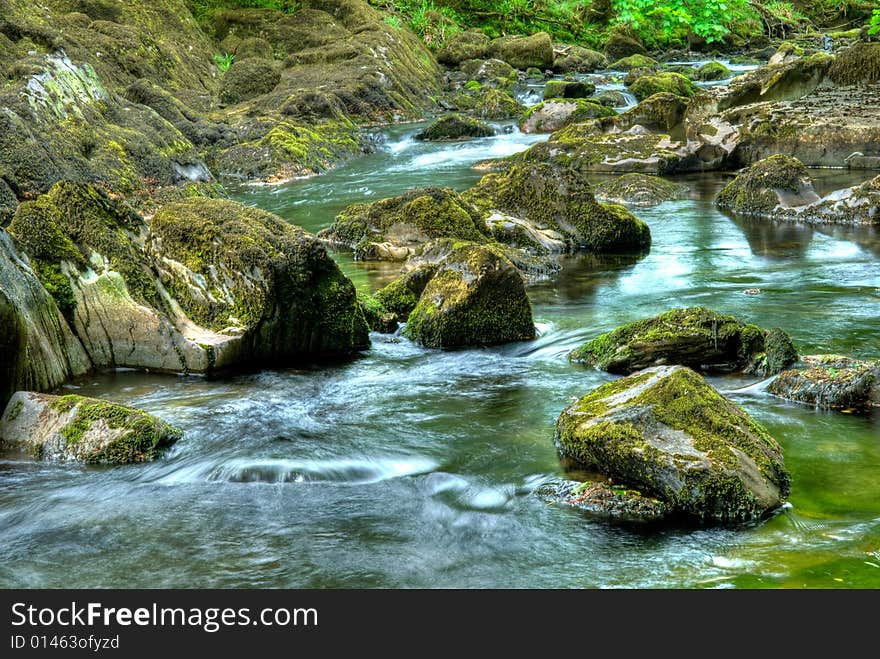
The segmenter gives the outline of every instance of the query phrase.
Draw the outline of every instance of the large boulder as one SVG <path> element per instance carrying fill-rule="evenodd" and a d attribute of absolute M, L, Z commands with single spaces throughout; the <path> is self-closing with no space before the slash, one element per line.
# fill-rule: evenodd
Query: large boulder
<path fill-rule="evenodd" d="M 880 224 L 880 176 L 855 186 L 834 191 L 823 197 L 818 196 L 808 170 L 799 160 L 783 155 L 775 155 L 749 166 L 722 189 L 715 199 L 718 205 L 739 215 L 763 217 L 776 220 L 785 220 L 810 224 L 824 224 L 875 225 Z"/>
<path fill-rule="evenodd" d="M 683 198 L 689 189 L 685 185 L 668 181 L 659 177 L 635 173 L 629 173 L 598 185 L 594 188 L 596 199 L 602 202 L 643 207 L 655 206 L 666 201 Z"/>
<path fill-rule="evenodd" d="M 586 98 L 592 95 L 596 89 L 594 83 L 574 80 L 549 80 L 544 87 L 543 100 L 554 99 L 573 99 Z"/>
<path fill-rule="evenodd" d="M 732 77 L 731 71 L 722 63 L 715 61 L 711 61 L 704 64 L 697 69 L 695 73 L 696 80 L 704 81 L 718 81 Z"/>
<path fill-rule="evenodd" d="M 768 390 L 772 395 L 826 409 L 866 411 L 871 408 L 880 406 L 880 362 L 853 359 L 838 355 L 802 356 L 799 368 L 784 371 L 768 385 Z"/>
<path fill-rule="evenodd" d="M 522 275 L 499 249 L 483 245 L 448 242 L 433 248 L 432 258 L 440 261 L 436 271 L 422 292 L 417 304 L 408 318 L 403 334 L 425 346 L 451 348 L 475 345 L 490 345 L 535 338 L 535 329 Z"/>
<path fill-rule="evenodd" d="M 555 439 L 559 454 L 572 466 L 604 476 L 624 490 L 635 490 L 639 496 L 655 498 L 664 503 L 670 513 L 707 521 L 738 522 L 761 518 L 780 506 L 790 491 L 790 476 L 784 465 L 781 449 L 775 440 L 743 410 L 723 397 L 698 374 L 682 366 L 662 366 L 648 369 L 623 379 L 601 386 L 569 406 L 558 418 Z"/>
<path fill-rule="evenodd" d="M 688 98 L 698 93 L 699 88 L 684 75 L 673 72 L 663 72 L 652 74 L 647 74 L 639 77 L 628 87 L 639 101 L 661 92 L 669 93 Z"/>
<path fill-rule="evenodd" d="M 8 234 L 0 228 L 0 408 L 4 408 L 11 395 L 21 389 L 51 390 L 59 386 L 70 377 L 79 376 L 91 370 L 92 363 L 76 336 L 72 332 L 55 299 L 47 291 L 47 287 L 52 288 L 63 302 L 72 302 L 72 292 L 64 275 L 50 266 L 43 268 L 42 275 L 44 285 L 33 271 L 34 264 L 19 252 Z"/>
<path fill-rule="evenodd" d="M 581 98 L 574 98 L 568 99 L 556 98 L 550 100 L 546 100 L 528 109 L 523 116 L 519 126 L 521 131 L 525 133 L 552 133 L 570 124 L 597 118 L 616 115 L 614 110 L 597 102 Z"/>
<path fill-rule="evenodd" d="M 563 74 L 572 73 L 590 73 L 607 65 L 607 58 L 601 53 L 576 45 L 554 44 L 554 60 L 552 68 L 554 72 Z"/>
<path fill-rule="evenodd" d="M 733 316 L 725 315 L 700 307 L 675 309 L 658 316 L 623 325 L 584 344 L 569 354 L 571 361 L 587 363 L 612 373 L 629 374 L 649 367 L 661 365 L 680 365 L 707 371 L 732 371 L 745 370 L 766 375 L 778 373 L 796 361 L 797 355 L 788 336 L 780 330 L 766 331 L 755 325 L 744 324 Z"/>
<path fill-rule="evenodd" d="M 526 111 L 525 106 L 505 90 L 486 85 L 482 85 L 472 88 L 465 88 L 453 96 L 453 103 L 462 111 L 485 120 L 493 120 L 497 121 L 519 117 Z"/>
<path fill-rule="evenodd" d="M 73 395 L 58 396 L 20 391 L 11 398 L 0 421 L 0 450 L 24 453 L 38 460 L 69 462 L 123 464 L 153 460 L 182 436 L 181 430 L 155 417 L 136 409 L 97 399 Z"/>
<path fill-rule="evenodd" d="M 498 88 L 509 89 L 517 80 L 517 71 L 507 63 L 498 59 L 489 59 L 487 60 L 469 60 L 460 64 L 460 70 L 468 76 L 469 84 L 473 85 L 472 81 Z"/>
<path fill-rule="evenodd" d="M 451 141 L 493 136 L 495 132 L 493 128 L 484 122 L 476 119 L 458 114 L 450 114 L 437 119 L 424 129 L 415 135 L 413 139 L 425 141 Z"/>
<path fill-rule="evenodd" d="M 551 68 L 554 62 L 554 55 L 553 46 L 550 36 L 545 32 L 540 32 L 527 37 L 511 36 L 500 37 L 491 41 L 489 51 L 492 56 L 505 61 L 514 68 L 523 70 L 533 67 L 543 70 Z"/>
<path fill-rule="evenodd" d="M 457 192 L 446 188 L 420 188 L 411 190 L 399 196 L 370 203 L 355 204 L 342 211 L 336 218 L 333 225 L 319 233 L 319 237 L 339 247 L 353 250 L 358 258 L 370 260 L 404 260 L 420 251 L 423 245 L 432 239 L 448 237 L 483 243 L 488 239 L 482 227 L 480 213 Z"/>
<path fill-rule="evenodd" d="M 645 55 L 647 52 L 643 44 L 634 37 L 619 32 L 615 32 L 611 34 L 604 47 L 604 53 L 609 62 L 615 62 L 623 58 L 633 55 Z"/>
<path fill-rule="evenodd" d="M 281 75 L 278 67 L 272 60 L 252 57 L 234 62 L 223 76 L 219 96 L 222 103 L 234 104 L 249 100 L 272 91 L 280 81 Z"/>
<path fill-rule="evenodd" d="M 484 217 L 490 218 L 498 212 L 517 219 L 537 230 L 551 230 L 561 238 L 567 250 L 582 250 L 596 252 L 640 251 L 650 246 L 650 231 L 647 225 L 620 206 L 604 205 L 596 202 L 589 184 L 572 169 L 529 163 L 510 167 L 506 172 L 488 174 L 475 186 L 461 195 L 479 209 Z M 541 244 L 535 244 L 534 249 L 541 249 Z"/>
<path fill-rule="evenodd" d="M 441 63 L 450 66 L 457 66 L 466 60 L 483 59 L 488 54 L 490 38 L 479 30 L 467 30 L 453 35 L 449 38 L 444 46 L 437 54 L 437 60 Z"/>
<path fill-rule="evenodd" d="M 241 352 L 258 361 L 292 360 L 315 356 L 349 354 L 368 347 L 368 327 L 357 304 L 355 288 L 315 238 L 271 213 L 225 200 L 193 199 L 166 205 L 154 216 L 146 252 L 152 256 L 162 287 L 169 291 L 188 317 L 211 332 L 241 336 Z"/>

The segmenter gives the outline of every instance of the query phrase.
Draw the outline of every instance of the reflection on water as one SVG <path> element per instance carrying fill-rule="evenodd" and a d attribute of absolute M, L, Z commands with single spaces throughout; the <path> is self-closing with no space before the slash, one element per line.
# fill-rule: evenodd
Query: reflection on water
<path fill-rule="evenodd" d="M 627 322 L 678 306 L 701 304 L 762 325 L 787 328 L 803 352 L 840 352 L 862 357 L 877 357 L 880 264 L 873 237 L 843 229 L 813 230 L 747 223 L 720 214 L 710 202 L 723 177 L 687 177 L 693 197 L 637 211 L 652 229 L 653 248 L 642 256 L 579 256 L 567 258 L 560 274 L 529 287 L 540 336 L 532 341 L 490 348 L 455 351 L 424 350 L 403 339 L 375 335 L 371 350 L 353 361 L 207 379 L 126 372 L 88 377 L 68 389 L 135 405 L 180 425 L 187 434 L 161 461 L 111 469 L 0 460 L 0 582 L 3 586 L 254 587 L 879 587 L 880 573 L 880 417 L 827 413 L 773 399 L 755 379 L 724 375 L 710 380 L 758 419 L 781 442 L 794 482 L 789 507 L 767 521 L 736 528 L 670 529 L 645 533 L 590 521 L 576 511 L 543 503 L 530 493 L 543 482 L 562 473 L 553 445 L 554 420 L 569 402 L 612 377 L 566 360 L 567 352 L 589 338 Z M 464 163 L 446 167 L 456 146 L 404 144 L 413 126 L 393 131 L 383 150 L 319 179 L 241 191 L 239 197 L 317 229 L 327 225 L 339 208 L 352 201 L 395 194 L 417 184 L 466 186 L 478 176 Z M 337 258 L 362 288 L 375 289 L 393 275 L 398 265 L 357 263 L 342 253 Z M 485 152 L 471 151 L 465 160 L 486 156 L 498 143 L 484 142 Z M 426 169 L 406 169 L 417 158 L 422 158 Z"/>

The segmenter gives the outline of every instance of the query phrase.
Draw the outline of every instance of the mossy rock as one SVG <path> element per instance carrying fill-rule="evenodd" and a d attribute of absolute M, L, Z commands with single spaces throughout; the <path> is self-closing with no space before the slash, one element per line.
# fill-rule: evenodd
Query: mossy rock
<path fill-rule="evenodd" d="M 790 492 L 791 477 L 785 467 L 779 444 L 743 410 L 720 394 L 695 372 L 680 366 L 659 366 L 601 386 L 569 406 L 558 418 L 555 439 L 558 453 L 573 466 L 605 476 L 616 484 L 665 503 L 671 514 L 713 522 L 734 523 L 758 519 L 778 508 Z"/>
<path fill-rule="evenodd" d="M 459 114 L 450 114 L 436 120 L 423 130 L 415 135 L 413 139 L 424 141 L 453 141 L 492 136 L 496 133 L 491 126 L 479 120 Z"/>
<path fill-rule="evenodd" d="M 319 236 L 339 246 L 353 250 L 358 258 L 373 260 L 403 260 L 420 251 L 425 243 L 436 238 L 453 238 L 485 243 L 487 237 L 483 231 L 480 213 L 457 192 L 446 188 L 420 188 L 411 190 L 399 196 L 370 203 L 350 205 L 337 216 L 332 226 L 320 232 Z"/>
<path fill-rule="evenodd" d="M 644 75 L 640 77 L 630 86 L 630 90 L 640 101 L 660 92 L 666 92 L 687 98 L 691 97 L 699 92 L 699 88 L 685 76 L 674 72 L 664 72 L 655 74 Z"/>
<path fill-rule="evenodd" d="M 659 177 L 635 173 L 629 173 L 615 179 L 601 183 L 595 189 L 596 198 L 603 202 L 645 207 L 657 205 L 666 201 L 682 198 L 688 190 L 687 186 L 665 180 Z"/>
<path fill-rule="evenodd" d="M 17 208 L 19 203 L 17 198 L 13 191 L 9 186 L 6 181 L 0 178 L 0 228 L 4 228 L 9 224 Z"/>
<path fill-rule="evenodd" d="M 802 357 L 798 368 L 782 372 L 768 385 L 768 391 L 775 396 L 802 403 L 821 409 L 867 412 L 876 407 L 880 407 L 880 362 L 874 361 L 853 359 L 838 355 L 814 355 Z"/>
<path fill-rule="evenodd" d="M 531 107 L 524 113 L 519 126 L 521 131 L 527 133 L 551 133 L 559 130 L 568 125 L 582 122 L 591 119 L 614 116 L 616 112 L 612 109 L 593 100 L 580 98 L 565 99 L 557 98 L 543 101 Z"/>
<path fill-rule="evenodd" d="M 491 41 L 488 52 L 494 57 L 503 60 L 516 69 L 524 70 L 533 67 L 543 70 L 551 68 L 554 62 L 554 56 L 552 40 L 546 32 L 540 32 L 526 37 L 514 36 L 500 37 Z"/>
<path fill-rule="evenodd" d="M 496 59 L 489 59 L 487 60 L 469 60 L 461 63 L 460 70 L 468 76 L 469 80 L 474 80 L 480 83 L 507 89 L 518 80 L 516 70 L 507 63 L 502 60 Z"/>
<path fill-rule="evenodd" d="M 276 87 L 281 78 L 280 72 L 275 63 L 270 60 L 255 58 L 236 60 L 223 76 L 219 97 L 224 104 L 236 104 L 270 92 Z"/>
<path fill-rule="evenodd" d="M 270 213 L 234 202 L 220 199 L 192 199 L 165 205 L 153 217 L 147 250 L 154 260 L 164 286 L 190 318 L 211 330 L 243 334 L 244 351 L 255 359 L 293 360 L 311 356 L 350 354 L 369 346 L 368 327 L 357 301 L 355 287 L 343 274 L 318 240 Z"/>
<path fill-rule="evenodd" d="M 569 506 L 594 519 L 626 524 L 650 524 L 666 520 L 672 514 L 667 504 L 656 498 L 645 496 L 637 490 L 614 484 L 608 481 L 596 480 L 579 481 L 554 479 L 541 485 L 534 493 L 547 502 Z"/>
<path fill-rule="evenodd" d="M 18 392 L 13 396 L 0 420 L 0 450 L 26 453 L 36 459 L 51 461 L 117 464 L 137 463 L 153 460 L 183 436 L 181 430 L 139 410 L 102 400 L 75 395 L 57 396 L 27 392 Z"/>
<path fill-rule="evenodd" d="M 643 44 L 638 40 L 628 35 L 615 32 L 608 39 L 604 47 L 604 53 L 608 61 L 612 62 L 616 62 L 623 58 L 635 55 L 646 55 L 647 52 Z"/>
<path fill-rule="evenodd" d="M 393 333 L 398 329 L 399 323 L 397 314 L 389 311 L 378 298 L 362 292 L 358 292 L 357 300 L 366 321 L 372 331 L 383 333 Z"/>
<path fill-rule="evenodd" d="M 590 73 L 607 66 L 607 59 L 602 53 L 576 45 L 562 44 L 554 44 L 554 52 L 555 56 L 552 68 L 554 72 L 563 74 L 572 73 Z"/>
<path fill-rule="evenodd" d="M 629 103 L 626 97 L 622 92 L 615 90 L 605 90 L 595 95 L 593 99 L 603 105 L 614 108 L 624 107 Z"/>
<path fill-rule="evenodd" d="M 794 362 L 797 354 L 788 335 L 780 330 L 774 330 L 768 342 L 769 333 L 754 325 L 746 324 L 729 315 L 723 315 L 702 306 L 672 310 L 654 317 L 623 325 L 584 344 L 569 354 L 571 361 L 588 363 L 608 372 L 619 374 L 629 374 L 649 367 L 669 364 L 680 365 L 700 370 L 725 372 L 747 370 L 767 375 L 776 373 Z"/>
<path fill-rule="evenodd" d="M 726 79 L 732 77 L 731 71 L 724 65 L 716 61 L 712 61 L 704 64 L 698 68 L 694 76 L 701 81 L 716 81 Z"/>
<path fill-rule="evenodd" d="M 654 131 L 666 134 L 670 134 L 680 128 L 685 117 L 688 107 L 687 99 L 670 92 L 659 92 L 642 100 L 636 105 L 615 119 L 616 125 L 622 130 L 626 130 L 635 125 L 639 125 Z"/>
<path fill-rule="evenodd" d="M 236 60 L 240 62 L 245 59 L 254 58 L 270 61 L 275 58 L 272 46 L 267 40 L 260 37 L 248 37 L 237 43 L 234 53 Z"/>
<path fill-rule="evenodd" d="M 806 167 L 798 160 L 786 155 L 778 154 L 753 164 L 742 172 L 719 192 L 715 200 L 717 205 L 742 215 L 771 215 L 778 207 L 795 206 L 820 199 L 813 188 L 812 179 Z"/>
<path fill-rule="evenodd" d="M 543 163 L 526 163 L 512 166 L 506 172 L 488 174 L 475 186 L 463 194 L 463 198 L 471 203 L 487 216 L 494 211 L 501 211 L 525 220 L 535 227 L 554 230 L 563 235 L 569 248 L 597 252 L 639 251 L 650 245 L 650 231 L 646 225 L 620 206 L 606 205 L 597 203 L 588 182 L 574 170 Z"/>
<path fill-rule="evenodd" d="M 638 69 L 649 70 L 657 69 L 660 65 L 658 61 L 644 54 L 635 54 L 617 60 L 608 66 L 609 69 L 615 71 L 630 71 Z"/>
<path fill-rule="evenodd" d="M 440 63 L 450 66 L 458 66 L 462 61 L 484 59 L 488 53 L 490 38 L 482 32 L 477 30 L 467 30 L 453 35 L 447 40 L 443 48 L 437 52 L 437 59 Z"/>
<path fill-rule="evenodd" d="M 485 120 L 493 120 L 497 121 L 519 117 L 526 111 L 525 106 L 517 100 L 509 93 L 501 89 L 485 86 L 481 86 L 475 89 L 465 90 L 455 95 L 453 100 L 456 106 L 463 111 Z"/>
<path fill-rule="evenodd" d="M 437 264 L 421 264 L 408 270 L 392 282 L 376 292 L 375 299 L 381 303 L 385 309 L 394 314 L 400 319 L 405 320 L 416 306 L 427 284 L 437 271 Z"/>
<path fill-rule="evenodd" d="M 64 181 L 54 185 L 48 193 L 19 206 L 8 230 L 19 248 L 31 257 L 34 271 L 70 320 L 76 304 L 70 282 L 61 271 L 62 264 L 69 264 L 84 273 L 90 268 L 93 253 L 98 253 L 111 269 L 121 274 L 132 297 L 144 305 L 158 305 L 159 297 L 152 273 L 142 252 L 136 242 L 146 230 L 143 220 L 126 205 L 114 200 L 91 185 Z"/>
<path fill-rule="evenodd" d="M 406 336 L 427 347 L 453 348 L 477 345 L 490 345 L 532 339 L 535 335 L 534 321 L 522 276 L 515 266 L 498 250 L 489 246 L 449 241 L 449 251 L 424 289 L 415 308 L 409 316 L 404 332 Z"/>
<path fill-rule="evenodd" d="M 561 98 L 570 99 L 586 98 L 590 96 L 595 92 L 596 88 L 594 83 L 570 80 L 551 80 L 546 83 L 543 95 L 544 100 Z"/>
<path fill-rule="evenodd" d="M 859 42 L 837 55 L 831 64 L 828 73 L 832 81 L 839 85 L 869 84 L 880 80 L 880 43 L 874 42 Z"/>

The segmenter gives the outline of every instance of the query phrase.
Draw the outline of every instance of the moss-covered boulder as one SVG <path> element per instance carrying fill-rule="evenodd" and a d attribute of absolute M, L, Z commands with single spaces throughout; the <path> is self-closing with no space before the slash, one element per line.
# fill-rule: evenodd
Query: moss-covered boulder
<path fill-rule="evenodd" d="M 552 70 L 557 73 L 565 74 L 570 73 L 590 73 L 607 65 L 607 59 L 602 53 L 579 46 L 566 44 L 554 44 L 554 60 Z"/>
<path fill-rule="evenodd" d="M 500 37 L 491 41 L 489 45 L 489 52 L 493 57 L 503 60 L 516 69 L 524 70 L 530 67 L 535 67 L 543 70 L 551 68 L 554 62 L 553 44 L 549 35 L 545 32 L 540 32 L 527 37 L 513 36 Z"/>
<path fill-rule="evenodd" d="M 650 231 L 644 223 L 620 206 L 600 204 L 596 201 L 589 183 L 574 170 L 547 164 L 528 163 L 512 166 L 506 172 L 488 174 L 475 186 L 464 193 L 462 197 L 478 208 L 482 215 L 489 216 L 498 211 L 519 219 L 539 230 L 551 230 L 561 237 L 567 249 L 606 252 L 638 251 L 650 246 Z"/>
<path fill-rule="evenodd" d="M 796 360 L 796 353 L 788 336 L 780 330 L 774 331 L 770 340 L 770 333 L 755 325 L 744 324 L 732 316 L 720 314 L 702 307 L 671 310 L 658 316 L 623 325 L 584 344 L 569 354 L 571 361 L 587 363 L 612 373 L 629 374 L 649 367 L 669 364 L 687 366 L 698 370 L 727 372 L 745 370 L 766 375 L 778 373 Z"/>
<path fill-rule="evenodd" d="M 270 61 L 274 58 L 274 53 L 272 45 L 266 39 L 259 37 L 247 37 L 238 42 L 234 50 L 235 59 L 239 61 L 250 58 L 257 58 L 261 60 Z"/>
<path fill-rule="evenodd" d="M 686 113 L 688 103 L 686 98 L 669 92 L 659 92 L 642 100 L 635 106 L 615 118 L 614 125 L 621 130 L 629 130 L 635 126 L 640 126 L 652 131 L 664 134 L 680 133 L 682 124 Z"/>
<path fill-rule="evenodd" d="M 801 46 L 789 41 L 784 41 L 777 49 L 775 53 L 768 60 L 768 65 L 787 64 L 801 57 L 805 54 L 804 50 Z"/>
<path fill-rule="evenodd" d="M 459 114 L 450 114 L 437 119 L 424 129 L 415 135 L 413 139 L 425 141 L 453 141 L 492 136 L 496 133 L 493 128 L 484 122 L 477 119 Z"/>
<path fill-rule="evenodd" d="M 26 257 L 21 254 L 6 231 L 0 229 L 0 408 L 4 408 L 11 394 L 22 389 L 52 390 L 71 377 L 82 375 L 92 369 L 91 360 L 72 331 L 47 288 L 51 288 L 64 302 L 72 302 L 70 284 L 61 272 L 51 267 L 43 269 L 42 283 L 34 273 L 33 262 L 29 265 Z"/>
<path fill-rule="evenodd" d="M 450 241 L 434 275 L 425 287 L 416 306 L 409 316 L 403 333 L 411 339 L 428 347 L 454 348 L 475 345 L 490 345 L 535 338 L 535 329 L 522 275 L 501 251 L 489 246 Z"/>
<path fill-rule="evenodd" d="M 481 31 L 477 30 L 467 30 L 453 35 L 447 40 L 443 48 L 437 52 L 437 60 L 441 63 L 450 66 L 456 66 L 467 60 L 484 59 L 489 51 L 490 38 Z"/>
<path fill-rule="evenodd" d="M 643 75 L 630 85 L 630 90 L 639 101 L 659 92 L 666 92 L 687 98 L 694 96 L 700 89 L 685 76 L 674 72 L 663 72 L 654 74 Z"/>
<path fill-rule="evenodd" d="M 771 215 L 778 207 L 800 206 L 820 200 L 814 188 L 811 177 L 806 167 L 799 160 L 783 155 L 775 155 L 751 165 L 719 192 L 715 201 L 721 207 L 742 215 Z"/>
<path fill-rule="evenodd" d="M 659 68 L 660 64 L 656 59 L 643 54 L 635 54 L 616 60 L 607 67 L 611 70 L 615 71 L 652 70 Z"/>
<path fill-rule="evenodd" d="M 830 65 L 828 73 L 832 81 L 839 85 L 851 85 L 872 83 L 880 80 L 880 43 L 863 41 L 856 43 L 848 49 L 838 54 Z"/>
<path fill-rule="evenodd" d="M 647 51 L 642 43 L 634 37 L 619 32 L 615 32 L 611 34 L 604 47 L 604 54 L 609 62 L 616 62 L 621 59 L 634 55 L 646 55 Z"/>
<path fill-rule="evenodd" d="M 242 352 L 257 360 L 289 360 L 312 356 L 349 354 L 369 346 L 368 328 L 356 299 L 355 287 L 342 273 L 319 241 L 300 229 L 265 211 L 221 199 L 195 199 L 165 205 L 153 217 L 147 251 L 152 256 L 162 284 L 191 319 L 210 331 L 242 335 Z"/>
<path fill-rule="evenodd" d="M 603 202 L 643 207 L 655 206 L 666 201 L 683 198 L 688 189 L 685 185 L 668 181 L 659 177 L 635 173 L 629 173 L 609 181 L 603 182 L 595 187 L 595 195 L 598 200 Z"/>
<path fill-rule="evenodd" d="M 831 409 L 849 411 L 866 411 L 874 407 L 880 407 L 880 362 L 853 359 L 838 355 L 802 356 L 798 368 L 782 372 L 768 385 L 768 391 L 772 394 L 786 399 L 803 403 L 822 409 Z"/>
<path fill-rule="evenodd" d="M 420 263 L 407 268 L 405 272 L 395 280 L 376 292 L 375 299 L 381 303 L 385 309 L 394 314 L 400 319 L 406 319 L 418 303 L 419 299 L 427 284 L 437 271 L 437 263 Z"/>
<path fill-rule="evenodd" d="M 254 57 L 236 60 L 223 76 L 219 96 L 222 103 L 235 104 L 271 92 L 277 85 L 282 77 L 276 64 L 271 60 Z"/>
<path fill-rule="evenodd" d="M 383 333 L 394 333 L 399 327 L 398 315 L 389 311 L 379 299 L 366 293 L 358 292 L 357 298 L 359 306 L 369 327 L 373 331 Z"/>
<path fill-rule="evenodd" d="M 73 395 L 59 396 L 21 391 L 13 396 L 0 419 L 0 450 L 7 452 L 20 452 L 39 460 L 68 462 L 120 464 L 143 462 L 153 460 L 182 437 L 182 431 L 153 416 L 136 409 L 97 399 Z"/>
<path fill-rule="evenodd" d="M 374 202 L 349 206 L 337 216 L 332 226 L 320 232 L 318 236 L 337 246 L 353 250 L 358 258 L 378 260 L 403 260 L 420 252 L 424 244 L 433 239 L 445 237 L 484 243 L 487 239 L 484 232 L 480 214 L 474 206 L 463 199 L 459 193 L 447 188 L 421 188 L 409 191 L 399 196 Z"/>
<path fill-rule="evenodd" d="M 481 84 L 508 89 L 517 81 L 517 71 L 507 63 L 498 59 L 488 59 L 486 60 L 469 60 L 461 63 L 460 70 L 467 75 L 469 81 L 475 81 Z"/>
<path fill-rule="evenodd" d="M 590 96 L 595 92 L 596 88 L 594 84 L 588 82 L 572 80 L 551 80 L 546 83 L 543 95 L 544 100 L 561 98 L 570 99 L 586 98 Z"/>
<path fill-rule="evenodd" d="M 702 81 L 716 81 L 726 79 L 732 77 L 731 71 L 722 63 L 716 61 L 712 61 L 704 64 L 697 69 L 695 73 L 696 79 Z"/>
<path fill-rule="evenodd" d="M 596 94 L 593 98 L 597 101 L 606 106 L 616 108 L 624 107 L 629 103 L 626 97 L 622 92 L 615 90 L 605 90 Z"/>
<path fill-rule="evenodd" d="M 520 130 L 525 133 L 552 133 L 570 124 L 596 118 L 611 116 L 616 114 L 614 110 L 591 99 L 573 98 L 571 99 L 553 99 L 544 101 L 529 108 L 524 114 L 520 122 Z"/>
<path fill-rule="evenodd" d="M 18 205 L 18 200 L 16 196 L 5 180 L 0 177 L 0 228 L 4 228 L 11 220 Z"/>
<path fill-rule="evenodd" d="M 575 402 L 562 413 L 557 422 L 555 441 L 560 456 L 576 467 L 601 474 L 623 489 L 635 490 L 641 496 L 655 498 L 664 503 L 671 514 L 713 522 L 739 522 L 761 518 L 779 507 L 789 494 L 791 478 L 785 467 L 780 445 L 743 410 L 723 397 L 698 374 L 682 366 L 660 366 L 599 387 Z"/>
<path fill-rule="evenodd" d="M 462 111 L 485 120 L 493 120 L 497 121 L 515 118 L 521 116 L 526 110 L 524 105 L 506 91 L 486 85 L 480 85 L 470 89 L 465 89 L 454 95 L 453 102 Z"/>

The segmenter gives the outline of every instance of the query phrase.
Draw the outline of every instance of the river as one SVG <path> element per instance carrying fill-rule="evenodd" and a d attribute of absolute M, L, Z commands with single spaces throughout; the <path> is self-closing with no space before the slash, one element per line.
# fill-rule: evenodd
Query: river
<path fill-rule="evenodd" d="M 561 273 L 528 286 L 540 337 L 533 341 L 491 348 L 450 351 L 427 350 L 401 338 L 374 334 L 372 349 L 352 361 L 211 378 L 122 372 L 90 376 L 64 389 L 134 405 L 181 426 L 187 434 L 164 458 L 149 464 L 108 468 L 0 460 L 0 584 L 4 587 L 326 587 L 729 588 L 880 587 L 880 416 L 824 412 L 771 397 L 757 379 L 730 375 L 709 380 L 749 412 L 780 442 L 794 483 L 788 505 L 767 521 L 735 527 L 672 528 L 647 532 L 590 520 L 575 510 L 545 503 L 532 493 L 545 480 L 563 475 L 553 445 L 554 420 L 568 403 L 613 376 L 566 361 L 568 350 L 615 326 L 679 306 L 703 305 L 763 326 L 789 330 L 802 354 L 833 352 L 875 359 L 880 341 L 880 235 L 877 231 L 796 226 L 733 219 L 714 208 L 711 199 L 728 177 L 707 173 L 682 178 L 690 187 L 690 198 L 635 212 L 651 226 L 653 246 L 646 256 L 582 256 L 566 258 Z M 541 138 L 514 133 L 458 144 L 419 144 L 410 139 L 418 124 L 385 130 L 376 151 L 323 176 L 272 187 L 241 187 L 234 197 L 280 214 L 311 231 L 324 228 L 347 203 L 383 198 L 423 184 L 467 188 L 481 176 L 474 163 L 517 152 Z M 354 262 L 347 254 L 334 255 L 359 288 L 374 290 L 392 278 L 400 266 Z M 868 177 L 826 170 L 814 172 L 823 193 Z"/>

